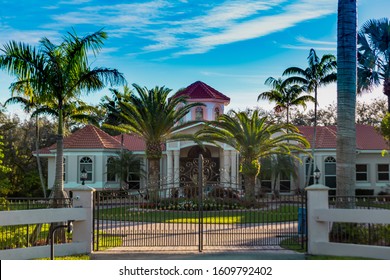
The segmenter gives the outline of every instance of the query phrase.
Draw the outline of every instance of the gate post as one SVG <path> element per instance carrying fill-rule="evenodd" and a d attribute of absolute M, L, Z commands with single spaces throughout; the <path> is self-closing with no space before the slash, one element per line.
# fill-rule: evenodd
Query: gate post
<path fill-rule="evenodd" d="M 81 221 L 76 221 L 73 223 L 73 227 L 72 242 L 85 242 L 86 246 L 86 253 L 91 253 L 93 250 L 93 211 L 94 207 L 93 202 L 93 195 L 96 189 L 86 186 L 79 186 L 79 187 L 71 189 L 73 196 L 73 208 L 81 208 L 85 209 L 86 213 L 86 219 Z"/>
<path fill-rule="evenodd" d="M 320 254 L 317 247 L 317 243 L 322 242 L 329 242 L 329 227 L 327 222 L 318 222 L 316 219 L 315 210 L 320 209 L 328 209 L 328 194 L 329 188 L 323 185 L 316 184 L 310 186 L 305 189 L 307 192 L 307 221 L 308 231 L 307 235 L 308 239 L 308 249 L 307 247 L 308 254 L 314 254 L 312 255 Z"/>
<path fill-rule="evenodd" d="M 199 155 L 198 168 L 198 196 L 198 205 L 199 213 L 198 217 L 199 233 L 199 238 L 198 243 L 199 241 L 198 248 L 199 252 L 203 252 L 203 200 L 203 177 L 204 159 L 202 154 Z"/>

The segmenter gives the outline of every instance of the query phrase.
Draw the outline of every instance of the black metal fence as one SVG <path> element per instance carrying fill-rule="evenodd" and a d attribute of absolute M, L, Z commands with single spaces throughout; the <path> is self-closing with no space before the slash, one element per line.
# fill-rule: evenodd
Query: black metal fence
<path fill-rule="evenodd" d="M 342 223 L 338 222 L 332 224 L 329 236 L 330 242 L 348 243 L 381 246 L 390 246 L 390 224 L 355 223 Z M 356 196 L 352 197 L 329 197 L 329 208 L 340 208 L 376 210 L 390 210 L 390 196 Z"/>
<path fill-rule="evenodd" d="M 266 247 L 270 249 L 278 249 L 282 241 L 286 244 L 294 244 L 303 248 L 305 239 L 306 228 L 305 217 L 305 196 L 295 196 L 263 197 L 250 202 L 245 200 L 236 189 L 217 185 L 199 190 L 196 186 L 188 185 L 160 189 L 154 194 L 150 192 L 118 191 L 108 191 L 96 192 L 94 218 L 95 234 L 94 249 L 99 250 L 104 247 L 114 247 L 118 246 L 131 247 L 193 247 L 201 250 L 205 247 L 219 246 L 250 247 Z"/>

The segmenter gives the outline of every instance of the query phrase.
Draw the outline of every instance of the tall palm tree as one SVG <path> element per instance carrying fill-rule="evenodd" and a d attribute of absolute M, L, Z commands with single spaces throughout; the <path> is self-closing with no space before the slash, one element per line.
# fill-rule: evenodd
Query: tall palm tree
<path fill-rule="evenodd" d="M 238 151 L 240 156 L 240 171 L 244 177 L 245 185 L 245 198 L 252 203 L 255 199 L 255 191 L 256 179 L 260 171 L 260 160 L 261 158 L 276 154 L 294 155 L 293 151 L 302 151 L 303 148 L 309 146 L 307 140 L 300 135 L 296 127 L 286 124 L 275 124 L 269 121 L 267 117 L 259 117 L 259 110 L 254 110 L 252 113 L 231 111 L 229 115 L 224 114 L 214 121 L 207 122 L 204 128 L 196 133 L 196 137 L 201 141 L 217 144 L 224 143 L 229 145 Z"/>
<path fill-rule="evenodd" d="M 306 102 L 314 102 L 314 98 L 309 95 L 301 95 L 303 92 L 303 87 L 296 85 L 290 85 L 280 78 L 277 79 L 272 77 L 268 77 L 264 84 L 271 86 L 272 88 L 271 90 L 260 93 L 257 100 L 258 102 L 260 99 L 264 99 L 277 103 L 274 109 L 277 114 L 285 110 L 286 114 L 287 124 L 289 124 L 289 111 L 292 106 L 301 106 L 306 108 Z"/>
<path fill-rule="evenodd" d="M 358 92 L 371 91 L 374 86 L 378 86 L 383 81 L 383 93 L 388 97 L 388 110 L 390 113 L 390 21 L 387 17 L 381 19 L 372 19 L 365 22 L 359 31 L 358 36 Z"/>
<path fill-rule="evenodd" d="M 329 84 L 335 82 L 337 79 L 337 75 L 336 71 L 337 65 L 335 56 L 330 54 L 326 54 L 319 58 L 316 53 L 315 49 L 310 49 L 309 55 L 307 59 L 308 63 L 308 67 L 304 69 L 297 67 L 291 67 L 286 69 L 283 74 L 284 76 L 286 75 L 291 76 L 286 79 L 286 84 L 299 84 L 304 86 L 306 92 L 313 93 L 314 91 L 314 98 L 315 102 L 314 107 L 314 118 L 313 139 L 311 144 L 312 152 L 312 157 L 314 161 L 315 150 L 316 146 L 317 128 L 317 116 L 318 94 L 318 88 Z M 307 183 L 309 182 L 309 178 L 310 174 L 308 174 Z M 315 170 L 313 168 L 308 170 Z"/>
<path fill-rule="evenodd" d="M 356 180 L 356 145 L 355 116 L 357 83 L 357 0 L 338 0 L 338 21 L 337 44 L 337 59 L 338 63 L 337 84 L 337 147 L 336 151 L 337 159 L 336 167 L 337 185 L 336 192 L 338 196 L 353 196 Z"/>
<path fill-rule="evenodd" d="M 44 105 L 50 105 L 52 110 L 56 112 L 58 119 L 55 184 L 53 188 L 52 196 L 56 198 L 65 197 L 63 182 L 63 148 L 64 126 L 64 113 L 68 105 L 73 103 L 84 93 L 86 94 L 104 88 L 107 83 L 114 85 L 126 83 L 123 75 L 114 69 L 102 68 L 91 68 L 88 59 L 91 53 L 95 56 L 100 52 L 107 35 L 102 29 L 96 32 L 80 38 L 75 32 L 65 35 L 61 44 L 56 45 L 47 38 L 41 38 L 38 49 L 27 44 L 12 41 L 4 45 L 1 50 L 3 53 L 0 57 L 0 68 L 17 77 L 18 81 L 10 85 L 11 89 L 20 87 L 24 84 L 28 84 L 35 93 L 39 95 L 39 101 Z"/>
<path fill-rule="evenodd" d="M 107 128 L 117 130 L 123 133 L 133 133 L 143 138 L 146 143 L 146 157 L 148 161 L 148 187 L 152 195 L 156 195 L 156 192 L 159 187 L 160 163 L 162 156 L 162 148 L 167 140 L 176 139 L 180 139 L 183 135 L 174 133 L 187 124 L 180 125 L 179 121 L 187 115 L 193 107 L 205 105 L 201 103 L 186 103 L 187 97 L 183 96 L 175 98 L 167 98 L 171 90 L 167 88 L 157 86 L 151 89 L 133 84 L 137 94 L 123 95 L 119 103 L 120 110 L 119 115 L 121 122 L 118 126 L 114 126 L 106 124 Z"/>

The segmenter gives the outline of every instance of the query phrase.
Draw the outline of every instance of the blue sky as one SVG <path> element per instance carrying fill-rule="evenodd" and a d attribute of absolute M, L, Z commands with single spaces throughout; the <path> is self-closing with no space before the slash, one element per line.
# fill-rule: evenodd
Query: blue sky
<path fill-rule="evenodd" d="M 266 1 L 246 0 L 139 0 L 132 1 L 72 0 L 55 1 L 50 0 L 0 0 L 0 46 L 11 40 L 37 44 L 40 38 L 45 37 L 59 44 L 62 36 L 73 28 L 80 36 L 97 31 L 102 28 L 108 33 L 108 38 L 101 53 L 93 62 L 93 66 L 103 66 L 117 69 L 124 74 L 129 84 L 135 83 L 146 87 L 165 86 L 175 91 L 198 80 L 205 82 L 231 98 L 229 109 L 243 109 L 258 106 L 269 109 L 273 106 L 266 101 L 256 102 L 259 93 L 268 89 L 263 82 L 270 76 L 279 77 L 286 68 L 291 66 L 306 67 L 306 59 L 310 48 L 314 48 L 320 56 L 326 53 L 336 54 L 336 42 L 337 0 L 270 0 Z M 359 28 L 366 19 L 389 17 L 390 0 L 358 0 Z M 321 89 L 319 96 L 320 108 L 336 100 L 336 85 Z M 12 80 L 3 70 L 0 74 L 0 102 L 4 102 L 10 95 L 8 87 Z M 84 99 L 96 105 L 107 90 L 89 95 Z M 363 95 L 364 100 L 383 96 L 379 87 L 374 93 Z M 9 112 L 20 112 L 19 107 L 11 106 Z"/>

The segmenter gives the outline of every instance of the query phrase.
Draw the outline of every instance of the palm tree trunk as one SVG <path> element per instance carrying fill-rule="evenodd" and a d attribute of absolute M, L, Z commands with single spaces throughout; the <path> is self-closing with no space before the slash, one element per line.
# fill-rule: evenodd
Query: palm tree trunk
<path fill-rule="evenodd" d="M 245 186 L 245 200 L 250 203 L 254 203 L 256 198 L 255 197 L 255 190 L 256 180 L 256 176 L 249 175 L 243 174 Z"/>
<path fill-rule="evenodd" d="M 158 198 L 159 185 L 160 169 L 160 160 L 155 158 L 150 158 L 152 159 L 148 159 L 149 166 L 148 171 L 148 190 L 150 199 L 155 200 Z"/>
<path fill-rule="evenodd" d="M 318 91 L 316 86 L 314 91 L 315 95 L 315 98 L 314 96 L 315 101 L 314 108 L 314 117 L 313 132 L 313 136 L 311 146 L 312 150 L 311 152 L 312 160 L 310 161 L 308 171 L 306 177 L 306 182 L 305 187 L 308 187 L 310 181 L 310 177 L 312 176 L 315 169 L 314 166 L 316 165 L 315 161 L 315 157 L 317 128 L 317 105 Z"/>
<path fill-rule="evenodd" d="M 338 0 L 338 20 L 337 61 L 338 65 L 337 76 L 337 118 L 338 122 L 337 137 L 337 147 L 336 151 L 337 155 L 336 171 L 337 179 L 337 188 L 336 190 L 337 196 L 353 196 L 356 180 L 356 139 L 355 116 L 357 83 L 357 0 Z M 339 206 L 346 207 L 351 206 L 345 204 Z"/>
<path fill-rule="evenodd" d="M 55 181 L 52 192 L 51 197 L 55 200 L 53 207 L 61 208 L 66 206 L 65 200 L 68 196 L 64 190 L 63 174 L 64 169 L 63 162 L 63 130 L 64 132 L 63 125 L 64 127 L 63 119 L 62 110 L 59 110 L 58 131 L 56 145 L 56 166 Z"/>
<path fill-rule="evenodd" d="M 45 198 L 47 197 L 46 190 L 46 189 L 43 176 L 42 169 L 39 152 L 39 118 L 37 114 L 36 119 L 36 139 L 35 143 L 36 153 L 37 164 L 39 175 L 41 185 L 44 197 Z"/>

